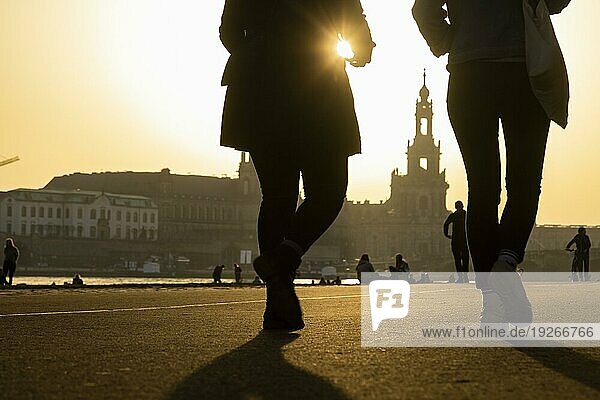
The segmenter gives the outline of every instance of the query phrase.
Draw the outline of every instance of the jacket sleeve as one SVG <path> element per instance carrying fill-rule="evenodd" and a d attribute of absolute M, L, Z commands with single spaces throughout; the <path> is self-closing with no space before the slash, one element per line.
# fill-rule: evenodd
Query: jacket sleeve
<path fill-rule="evenodd" d="M 447 0 L 416 0 L 412 10 L 413 16 L 417 24 L 422 35 L 425 39 L 434 55 L 439 57 L 449 52 L 452 41 L 452 31 L 451 26 L 446 20 L 447 12 L 442 8 Z"/>
<path fill-rule="evenodd" d="M 550 14 L 556 14 L 560 13 L 563 9 L 567 7 L 571 1 L 572 0 L 546 0 L 546 3 L 548 7 Z"/>
<path fill-rule="evenodd" d="M 571 247 L 572 245 L 576 243 L 577 237 L 576 235 L 566 246 L 567 249 Z"/>
<path fill-rule="evenodd" d="M 351 45 L 358 58 L 362 58 L 367 60 L 371 60 L 372 51 L 375 46 L 367 20 L 362 6 L 360 0 L 344 0 L 339 28 L 343 36 Z"/>
<path fill-rule="evenodd" d="M 226 0 L 219 30 L 220 34 L 220 39 L 223 44 L 229 53 L 233 53 L 235 50 L 244 39 L 245 35 L 241 12 L 241 7 L 240 0 Z"/>

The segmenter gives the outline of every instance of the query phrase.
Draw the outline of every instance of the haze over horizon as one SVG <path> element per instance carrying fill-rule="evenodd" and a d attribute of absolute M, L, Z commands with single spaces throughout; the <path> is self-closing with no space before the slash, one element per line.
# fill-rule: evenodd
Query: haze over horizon
<path fill-rule="evenodd" d="M 173 173 L 235 176 L 240 153 L 219 146 L 220 121 L 225 88 L 220 87 L 220 77 L 228 55 L 218 40 L 218 31 L 223 2 L 200 2 L 193 0 L 87 0 L 83 3 L 66 0 L 3 0 L 0 4 L 0 138 L 0 158 L 19 155 L 22 161 L 0 168 L 0 190 L 42 187 L 54 177 L 77 172 L 124 171 L 158 171 L 168 167 Z M 445 102 L 447 78 L 446 59 L 432 56 L 409 13 L 413 2 L 362 0 L 377 45 L 372 63 L 362 70 L 348 67 L 362 132 L 363 154 L 351 157 L 348 199 L 377 202 L 389 196 L 390 174 L 395 167 L 406 173 L 406 144 L 414 135 L 414 103 L 422 83 L 422 68 L 428 68 L 427 82 L 434 105 L 434 137 L 441 142 L 443 168 L 447 168 L 448 191 L 447 206 L 450 210 L 455 200 L 466 198 L 466 182 L 462 161 L 446 113 Z M 595 70 L 600 61 L 600 42 L 580 39 L 600 37 L 600 27 L 593 18 L 600 13 L 600 2 L 576 2 L 554 19 L 570 73 L 572 95 L 570 125 L 564 133 L 554 124 L 550 132 L 538 223 L 600 225 L 600 179 L 594 176 L 599 145 L 600 113 L 596 110 L 600 81 Z"/>

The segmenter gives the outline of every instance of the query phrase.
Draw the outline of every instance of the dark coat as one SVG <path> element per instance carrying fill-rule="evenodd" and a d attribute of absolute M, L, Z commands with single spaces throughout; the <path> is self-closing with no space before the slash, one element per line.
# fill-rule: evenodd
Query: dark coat
<path fill-rule="evenodd" d="M 222 120 L 221 145 L 248 151 L 284 146 L 309 151 L 319 149 L 354 154 L 360 152 L 360 138 L 353 97 L 345 69 L 345 61 L 335 53 L 339 32 L 352 44 L 355 53 L 368 54 L 368 60 L 374 45 L 359 0 L 226 0 L 220 31 L 221 40 L 231 55 L 224 72 L 222 84 L 228 86 Z"/>

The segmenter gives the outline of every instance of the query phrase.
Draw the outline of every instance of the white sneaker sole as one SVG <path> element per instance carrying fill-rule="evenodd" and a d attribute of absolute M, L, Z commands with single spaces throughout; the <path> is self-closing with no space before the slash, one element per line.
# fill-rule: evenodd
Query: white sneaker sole
<path fill-rule="evenodd" d="M 497 261 L 492 268 L 488 281 L 489 285 L 501 298 L 508 321 L 513 324 L 531 324 L 533 320 L 532 308 L 523 285 L 519 274 L 507 263 L 501 261 Z"/>

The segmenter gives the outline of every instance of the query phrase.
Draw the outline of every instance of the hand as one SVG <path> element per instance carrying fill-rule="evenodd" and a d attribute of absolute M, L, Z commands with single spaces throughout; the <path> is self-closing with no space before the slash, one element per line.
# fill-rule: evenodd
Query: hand
<path fill-rule="evenodd" d="M 363 67 L 372 60 L 361 57 L 358 57 L 356 56 L 351 59 L 348 59 L 348 62 L 354 67 Z"/>

